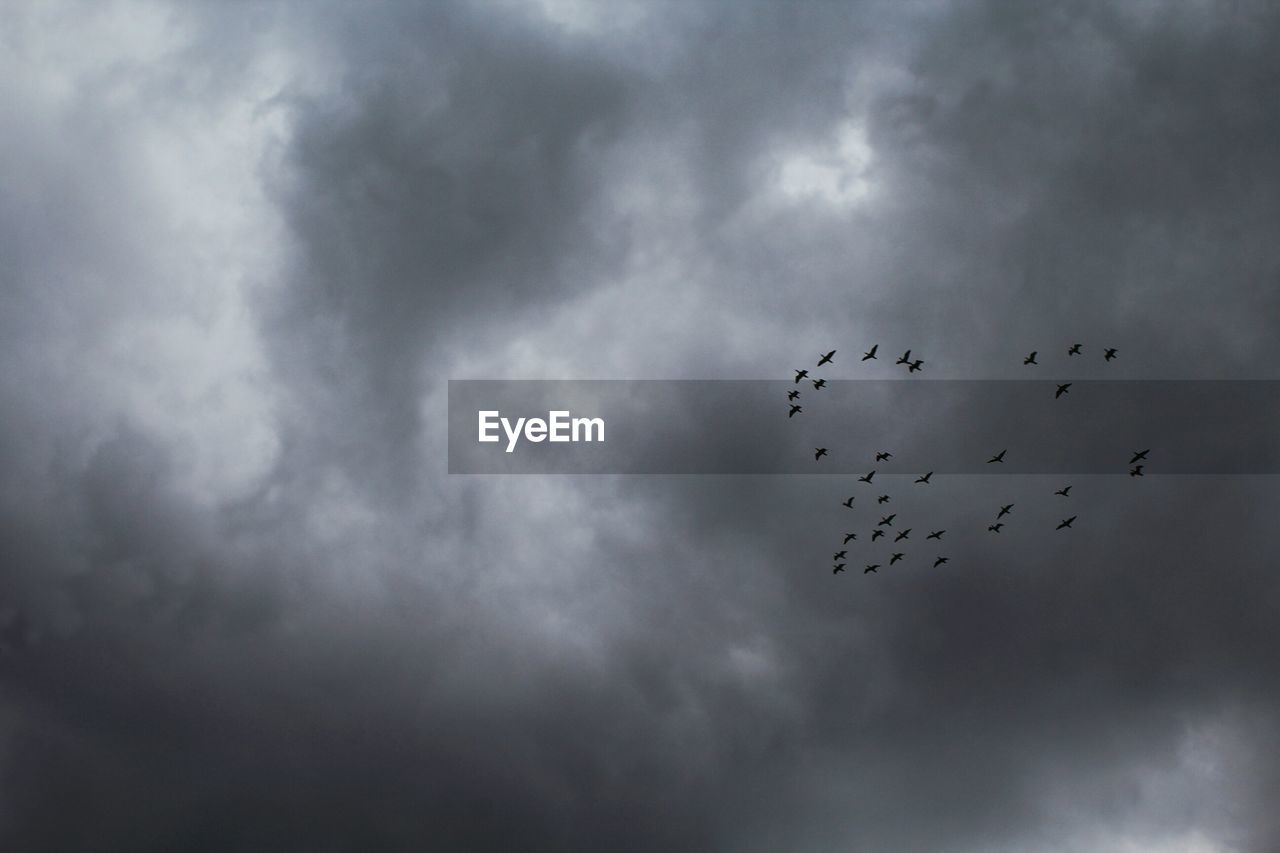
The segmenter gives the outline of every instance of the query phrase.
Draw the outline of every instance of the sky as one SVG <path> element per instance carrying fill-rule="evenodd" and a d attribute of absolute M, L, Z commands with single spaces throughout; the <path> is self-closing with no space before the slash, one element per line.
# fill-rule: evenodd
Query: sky
<path fill-rule="evenodd" d="M 847 850 L 1213 853 L 1280 849 L 1280 647 L 1274 476 L 1159 476 L 1085 475 L 1073 483 L 1079 535 L 1057 538 L 1027 524 L 955 542 L 951 564 L 831 575 L 847 478 L 802 476 L 513 476 L 448 474 L 448 379 L 784 379 L 835 347 L 832 379 L 896 378 L 894 365 L 854 362 L 872 343 L 925 356 L 929 379 L 1026 379 L 1023 355 L 1038 349 L 1075 380 L 1280 379 L 1280 104 L 1280 8 L 1264 2 L 516 2 L 57 2 L 0 5 L 0 807 L 0 848 L 26 851 Z M 985 505 L 1046 506 L 1057 478 L 978 474 L 942 478 L 905 510 L 944 520 Z M 966 428 L 950 409 L 911 427 L 923 436 Z M 1225 418 L 1209 441 L 1227 446 L 1250 425 Z"/>

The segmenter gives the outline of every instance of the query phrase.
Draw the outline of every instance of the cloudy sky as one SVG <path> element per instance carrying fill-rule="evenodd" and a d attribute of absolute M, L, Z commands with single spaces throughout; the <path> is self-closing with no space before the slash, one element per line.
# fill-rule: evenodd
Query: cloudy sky
<path fill-rule="evenodd" d="M 1272 851 L 1280 848 L 1280 582 L 1274 528 L 1280 489 L 1273 477 L 1081 476 L 1070 499 L 1086 526 L 1068 540 L 1025 525 L 957 540 L 945 571 L 922 563 L 832 577 L 846 481 L 804 476 L 449 476 L 446 379 L 780 379 L 838 347 L 832 378 L 894 378 L 892 364 L 860 368 L 845 353 L 916 346 L 934 379 L 1025 378 L 1022 355 L 1085 343 L 1074 379 L 1280 379 L 1280 52 L 1280 9 L 1265 2 L 590 2 L 583 0 L 399 3 L 10 2 L 0 5 L 0 848 L 27 851 L 707 850 L 712 851 Z M 970 475 L 940 482 L 918 517 L 1014 501 L 1047 515 L 1053 478 Z M 945 417 L 918 430 L 963 430 Z"/>

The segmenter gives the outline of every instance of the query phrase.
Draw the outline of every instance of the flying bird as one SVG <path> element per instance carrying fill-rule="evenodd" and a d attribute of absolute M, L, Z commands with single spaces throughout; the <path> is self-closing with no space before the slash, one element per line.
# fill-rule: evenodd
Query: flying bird
<path fill-rule="evenodd" d="M 859 482 L 871 483 L 873 477 L 876 472 L 874 469 L 867 474 L 858 478 Z"/>
<path fill-rule="evenodd" d="M 791 404 L 790 409 L 788 417 L 792 417 L 796 414 L 802 412 L 802 406 L 798 404 Z"/>
<path fill-rule="evenodd" d="M 837 551 L 833 556 L 833 561 L 837 561 L 845 558 L 847 553 L 845 550 Z"/>
<path fill-rule="evenodd" d="M 900 552 L 891 555 L 890 565 L 892 565 L 903 558 L 904 554 Z"/>
<path fill-rule="evenodd" d="M 1004 449 L 990 459 L 988 460 L 988 464 L 995 463 L 1003 463 L 1004 459 L 1007 449 Z"/>
<path fill-rule="evenodd" d="M 848 508 L 852 509 L 855 497 L 850 496 L 842 505 Z"/>
<path fill-rule="evenodd" d="M 939 531 L 934 531 L 927 535 L 926 539 L 936 539 L 940 540 L 942 536 L 946 531 L 944 530 L 937 530 Z"/>
<path fill-rule="evenodd" d="M 1073 486 L 1069 485 L 1059 490 L 1055 491 L 1054 495 L 1069 496 L 1069 492 L 1072 487 Z"/>
<path fill-rule="evenodd" d="M 1129 463 L 1131 465 L 1146 459 L 1150 449 L 1139 451 L 1134 453 Z"/>
<path fill-rule="evenodd" d="M 1056 399 L 1067 393 L 1073 383 L 1068 382 L 1068 383 L 1059 384 L 1055 393 L 1055 399 Z"/>
<path fill-rule="evenodd" d="M 815 389 L 819 389 L 823 388 L 826 384 L 825 379 L 820 378 L 812 381 L 813 386 Z"/>
<path fill-rule="evenodd" d="M 891 526 L 895 517 L 896 519 L 896 514 L 892 514 L 882 518 L 878 524 L 878 526 L 886 525 Z"/>
<path fill-rule="evenodd" d="M 1058 525 L 1056 529 L 1070 528 L 1074 520 L 1079 516 L 1072 516 L 1072 517 L 1065 519 Z"/>
<path fill-rule="evenodd" d="M 1081 344 L 1075 342 L 1068 350 L 1068 355 L 1073 356 L 1081 353 Z"/>
<path fill-rule="evenodd" d="M 1001 522 L 999 522 L 988 526 L 988 531 L 1000 533 L 1000 529 L 1005 525 Z"/>
<path fill-rule="evenodd" d="M 1140 464 L 1132 468 L 1129 473 L 1130 477 L 1140 476 L 1144 476 L 1143 471 L 1144 466 Z"/>
<path fill-rule="evenodd" d="M 1010 513 L 1012 508 L 1013 508 L 1014 504 L 1011 504 L 1002 506 L 998 514 L 997 519 L 998 519 Z"/>
<path fill-rule="evenodd" d="M 888 460 L 893 454 L 889 452 L 882 451 L 875 454 L 875 461 L 879 462 Z"/>
<path fill-rule="evenodd" d="M 869 573 L 876 573 L 879 566 L 879 564 L 868 564 L 864 570 L 864 574 Z"/>
<path fill-rule="evenodd" d="M 868 351 L 864 354 L 861 360 L 863 361 L 872 359 L 876 359 L 876 352 L 878 348 L 878 344 L 876 344 Z"/>
<path fill-rule="evenodd" d="M 933 565 L 935 568 L 949 561 L 949 558 L 945 556 L 939 556 Z"/>
<path fill-rule="evenodd" d="M 827 353 L 822 355 L 820 360 L 817 366 L 821 366 L 827 363 L 831 363 L 836 350 L 833 350 Z"/>
<path fill-rule="evenodd" d="M 788 394 L 788 399 L 792 401 L 796 400 L 800 395 L 800 391 L 793 389 Z"/>
<path fill-rule="evenodd" d="M 875 529 L 872 533 L 872 538 L 871 536 L 873 542 L 878 538 L 885 535 L 883 531 L 879 529 Z"/>
<path fill-rule="evenodd" d="M 886 494 L 887 495 L 882 495 L 878 497 L 877 502 L 880 504 L 882 504 L 890 501 L 890 496 Z"/>
<path fill-rule="evenodd" d="M 1032 351 L 1029 355 L 1024 358 L 1024 365 L 1033 365 L 1037 364 L 1036 357 L 1038 351 Z"/>
<path fill-rule="evenodd" d="M 852 540 L 856 540 L 857 537 L 855 532 L 846 533 L 841 544 L 846 544 Z"/>
<path fill-rule="evenodd" d="M 798 384 L 800 381 L 808 376 L 808 370 L 796 370 L 795 372 L 796 374 L 794 382 Z"/>
<path fill-rule="evenodd" d="M 933 473 L 933 470 L 916 479 L 915 483 L 929 484 L 929 480 Z"/>
<path fill-rule="evenodd" d="M 1105 350 L 1104 359 L 1107 361 L 1113 360 L 1116 356 L 1118 350 L 1114 348 L 1109 348 Z"/>
<path fill-rule="evenodd" d="M 839 563 L 834 566 L 832 571 L 833 575 L 843 572 L 845 569 L 845 563 Z"/>
<path fill-rule="evenodd" d="M 923 363 L 923 360 L 918 359 L 910 364 L 908 368 L 909 372 L 916 372 L 920 371 Z"/>
<path fill-rule="evenodd" d="M 898 533 L 894 541 L 895 543 L 898 541 L 909 538 L 909 534 L 911 531 L 911 527 Z"/>
<path fill-rule="evenodd" d="M 894 364 L 907 364 L 909 365 L 911 361 L 910 357 L 911 353 L 911 349 L 908 349 L 903 356 L 898 359 Z"/>
<path fill-rule="evenodd" d="M 823 447 L 815 448 L 815 461 L 827 454 L 827 449 Z"/>

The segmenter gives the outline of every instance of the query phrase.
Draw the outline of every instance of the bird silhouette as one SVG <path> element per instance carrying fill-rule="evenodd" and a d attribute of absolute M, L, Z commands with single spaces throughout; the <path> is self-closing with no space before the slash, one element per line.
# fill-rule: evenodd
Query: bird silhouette
<path fill-rule="evenodd" d="M 1109 361 L 1114 359 L 1117 355 L 1117 348 L 1109 348 L 1105 350 L 1104 359 L 1109 362 Z"/>
<path fill-rule="evenodd" d="M 1070 528 L 1072 524 L 1077 517 L 1079 517 L 1074 515 L 1071 517 L 1063 520 L 1055 529 Z"/>
<path fill-rule="evenodd" d="M 847 550 L 840 550 L 833 555 L 833 561 L 837 561 L 846 558 Z"/>
<path fill-rule="evenodd" d="M 944 556 L 939 556 L 933 565 L 935 568 L 949 561 L 949 558 Z"/>
<path fill-rule="evenodd" d="M 882 451 L 875 454 L 875 461 L 879 462 L 888 460 L 893 454 L 889 452 Z"/>
<path fill-rule="evenodd" d="M 908 349 L 903 356 L 898 359 L 894 364 L 907 364 L 909 365 L 911 361 L 910 357 L 911 353 L 911 349 Z"/>
<path fill-rule="evenodd" d="M 798 398 L 799 398 L 801 391 L 792 389 L 788 394 L 788 400 L 793 401 Z"/>
<path fill-rule="evenodd" d="M 1024 365 L 1033 365 L 1037 364 L 1036 357 L 1038 351 L 1032 351 L 1029 355 L 1024 358 Z"/>
<path fill-rule="evenodd" d="M 1068 350 L 1068 355 L 1073 356 L 1081 353 L 1081 344 L 1075 342 Z"/>
<path fill-rule="evenodd" d="M 880 504 L 882 504 L 890 501 L 890 496 L 886 494 L 887 495 L 882 495 L 878 497 L 877 502 Z"/>
<path fill-rule="evenodd" d="M 800 381 L 808 376 L 808 370 L 796 370 L 795 372 L 796 374 L 794 382 L 798 384 Z"/>
<path fill-rule="evenodd" d="M 1013 508 L 1014 504 L 1010 504 L 1002 506 L 998 514 L 997 519 L 1001 518 L 1006 515 L 1010 513 L 1012 508 Z"/>
<path fill-rule="evenodd" d="M 892 565 L 903 558 L 905 554 L 898 552 L 891 555 L 890 565 Z"/>
<path fill-rule="evenodd" d="M 834 566 L 832 571 L 833 575 L 840 573 L 845 571 L 845 563 L 839 563 Z"/>
<path fill-rule="evenodd" d="M 842 544 L 847 544 L 849 541 L 858 539 L 855 532 L 851 532 L 845 534 Z"/>
<path fill-rule="evenodd" d="M 868 564 L 864 570 L 864 574 L 869 573 L 877 573 L 877 569 L 879 568 L 879 564 Z"/>
<path fill-rule="evenodd" d="M 852 509 L 855 497 L 851 496 L 845 501 L 844 501 L 842 505 L 848 508 Z"/>
<path fill-rule="evenodd" d="M 1054 495 L 1069 496 L 1069 492 L 1072 487 L 1073 486 L 1069 485 L 1059 490 L 1055 491 Z"/>
<path fill-rule="evenodd" d="M 923 360 L 917 359 L 911 363 L 908 367 L 909 372 L 919 372 L 922 368 Z"/>
<path fill-rule="evenodd" d="M 802 406 L 798 404 L 791 404 L 790 409 L 788 417 L 792 417 L 798 413 L 802 413 Z"/>
<path fill-rule="evenodd" d="M 1130 466 L 1131 465 L 1146 459 L 1150 449 L 1135 452 L 1129 462 Z"/>
<path fill-rule="evenodd" d="M 867 474 L 858 478 L 859 482 L 871 483 L 873 477 L 876 472 L 874 469 Z"/>
<path fill-rule="evenodd" d="M 911 532 L 911 528 L 909 528 L 904 530 L 897 534 L 894 541 L 895 543 L 904 539 L 909 538 L 909 533 Z"/>
<path fill-rule="evenodd" d="M 947 531 L 943 530 L 938 530 L 930 533 L 926 538 L 929 539 L 935 539 L 939 540 L 943 537 L 941 536 Z"/>
<path fill-rule="evenodd" d="M 988 526 L 988 531 L 996 532 L 1000 532 L 1000 529 L 1005 525 L 1001 522 L 998 522 Z"/>
<path fill-rule="evenodd" d="M 929 484 L 929 480 L 933 473 L 933 471 L 931 471 L 916 479 L 915 483 Z"/>
<path fill-rule="evenodd" d="M 892 514 L 882 518 L 878 524 L 878 526 L 884 525 L 887 526 L 891 526 L 893 522 L 894 518 L 896 518 L 896 514 Z"/>
<path fill-rule="evenodd" d="M 1129 475 L 1132 477 L 1144 476 L 1143 471 L 1144 466 L 1140 464 L 1134 467 L 1129 471 Z"/>
<path fill-rule="evenodd" d="M 871 538 L 873 542 L 877 539 L 885 535 L 884 530 L 876 529 L 872 531 Z"/>
<path fill-rule="evenodd" d="M 1007 449 L 1004 449 L 990 459 L 988 460 L 988 464 L 995 463 L 1001 463 L 1004 461 L 1004 457 L 1007 452 Z"/>
<path fill-rule="evenodd" d="M 872 359 L 876 359 L 876 353 L 878 348 L 878 344 L 876 344 L 868 351 L 864 354 L 861 360 L 863 361 Z"/>
<path fill-rule="evenodd" d="M 823 447 L 815 448 L 815 461 L 827 454 L 827 449 Z"/>
<path fill-rule="evenodd" d="M 819 367 L 824 364 L 831 363 L 836 350 L 833 350 L 827 353 L 822 355 L 820 360 L 817 365 Z"/>
<path fill-rule="evenodd" d="M 1059 384 L 1055 393 L 1055 399 L 1056 399 L 1067 393 L 1073 383 L 1068 382 L 1068 383 Z"/>
<path fill-rule="evenodd" d="M 812 381 L 813 386 L 816 390 L 825 387 L 826 383 L 825 379 L 820 378 Z"/>

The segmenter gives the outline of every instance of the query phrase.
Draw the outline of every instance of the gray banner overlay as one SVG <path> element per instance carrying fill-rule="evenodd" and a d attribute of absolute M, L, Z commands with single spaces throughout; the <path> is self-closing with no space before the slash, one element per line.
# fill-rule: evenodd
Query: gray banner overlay
<path fill-rule="evenodd" d="M 1125 380 L 1077 381 L 1061 378 L 1026 380 L 829 380 L 826 388 L 782 380 L 449 380 L 449 473 L 468 474 L 863 474 L 875 468 L 878 476 L 936 474 L 1128 474 L 1132 453 L 1150 448 L 1143 474 L 1280 474 L 1280 380 Z M 568 412 L 562 434 L 569 436 L 568 418 L 601 418 L 604 441 L 530 441 L 522 432 L 512 450 L 498 416 L 514 427 L 519 418 L 548 420 L 550 411 Z M 480 411 L 494 411 L 493 443 L 478 442 Z M 798 390 L 803 411 L 790 418 L 790 390 Z M 1073 382 L 1065 395 L 1054 397 L 1059 383 Z M 1007 450 L 1003 463 L 986 462 L 1000 450 Z M 873 461 L 878 450 L 894 454 L 888 461 Z M 815 461 L 817 447 L 827 447 L 827 455 Z"/>

